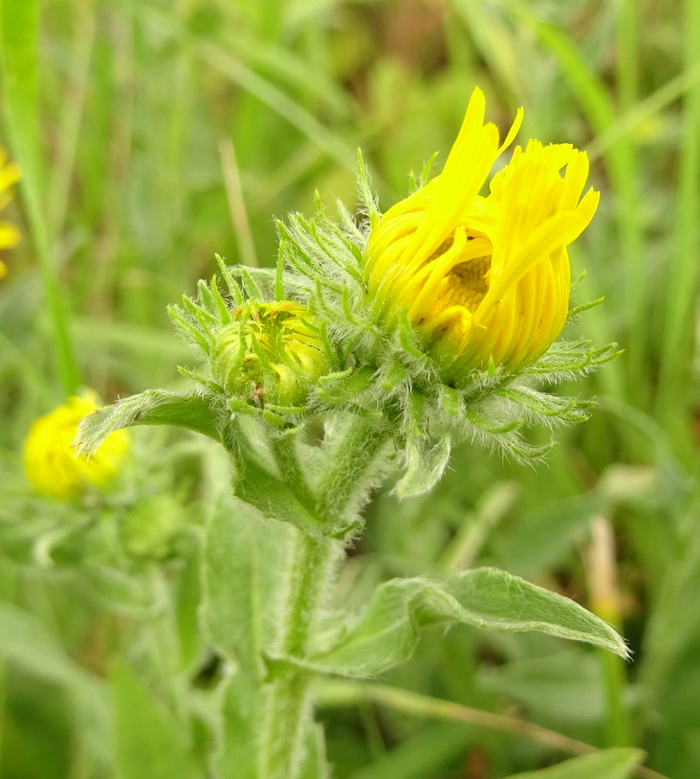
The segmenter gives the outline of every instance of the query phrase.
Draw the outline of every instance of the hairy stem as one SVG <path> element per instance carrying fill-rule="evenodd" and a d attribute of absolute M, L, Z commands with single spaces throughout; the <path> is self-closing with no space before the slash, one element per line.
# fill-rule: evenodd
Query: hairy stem
<path fill-rule="evenodd" d="M 329 456 L 329 463 L 321 479 L 316 509 L 317 515 L 322 518 L 337 516 L 341 513 L 359 496 L 363 497 L 367 494 L 366 484 L 376 458 L 388 440 L 388 429 L 383 421 L 373 417 L 360 417 L 354 419 L 350 427 L 335 445 L 330 447 Z"/>
<path fill-rule="evenodd" d="M 280 633 L 278 651 L 284 656 L 301 658 L 305 656 L 323 598 L 333 571 L 333 560 L 340 543 L 328 538 L 315 538 L 297 530 L 290 567 L 286 605 Z M 298 772 L 303 753 L 303 738 L 311 713 L 309 689 L 312 678 L 308 672 L 292 671 L 272 682 L 267 690 L 259 751 L 261 779 L 294 779 Z"/>
<path fill-rule="evenodd" d="M 320 526 L 334 527 L 346 512 L 365 498 L 373 482 L 372 473 L 380 453 L 387 440 L 386 428 L 378 419 L 369 417 L 352 420 L 348 427 L 339 431 L 338 439 L 327 441 L 327 465 L 312 493 L 297 455 L 292 437 L 277 437 L 272 442 L 272 451 L 283 480 L 294 494 L 308 505 Z M 302 660 L 308 655 L 324 596 L 331 588 L 335 570 L 334 562 L 342 548 L 342 542 L 329 536 L 313 535 L 297 530 L 290 560 L 284 614 L 274 653 Z M 312 710 L 309 691 L 314 674 L 300 670 L 289 670 L 261 691 L 264 696 L 259 752 L 260 779 L 297 779 L 304 752 L 304 740 L 311 722 Z"/>

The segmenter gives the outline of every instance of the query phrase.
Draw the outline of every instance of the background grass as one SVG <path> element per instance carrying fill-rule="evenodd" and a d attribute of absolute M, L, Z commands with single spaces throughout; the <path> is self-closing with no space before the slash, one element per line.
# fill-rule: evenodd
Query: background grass
<path fill-rule="evenodd" d="M 598 341 L 618 340 L 626 353 L 576 391 L 601 400 L 590 423 L 566 432 L 545 466 L 534 472 L 501 464 L 478 448 L 463 447 L 435 495 L 402 503 L 381 495 L 373 504 L 366 538 L 350 562 L 341 595 L 358 604 L 375 583 L 388 577 L 491 563 L 568 594 L 620 627 L 635 652 L 632 664 L 542 637 L 489 636 L 466 629 L 428 635 L 418 656 L 388 678 L 389 684 L 489 711 L 513 714 L 599 747 L 639 745 L 649 753 L 648 765 L 676 779 L 700 776 L 700 533 L 698 529 L 696 304 L 700 240 L 700 7 L 698 3 L 429 0 L 42 0 L 2 0 L 4 143 L 25 171 L 18 198 L 5 214 L 22 228 L 24 243 L 4 258 L 11 272 L 0 286 L 0 526 L 3 670 L 0 700 L 0 774 L 9 779 L 76 779 L 114 775 L 103 692 L 95 692 L 115 650 L 146 657 L 150 640 L 136 629 L 143 617 L 132 586 L 101 540 L 106 565 L 78 575 L 69 565 L 94 546 L 76 547 L 62 565 L 41 552 L 70 511 L 34 500 L 21 474 L 21 444 L 30 422 L 83 383 L 109 400 L 153 386 L 179 386 L 175 365 L 190 358 L 168 325 L 165 307 L 213 272 L 215 251 L 234 263 L 274 265 L 276 251 L 272 217 L 311 209 L 316 188 L 330 206 L 335 196 L 354 204 L 354 149 L 363 147 L 385 208 L 406 192 L 407 175 L 438 149 L 444 159 L 474 84 L 486 90 L 490 117 L 505 128 L 519 104 L 527 109 L 521 138 L 571 142 L 591 152 L 593 184 L 603 192 L 599 214 L 572 252 L 574 275 L 589 274 L 575 294 L 579 303 L 605 294 L 606 304 L 584 315 L 577 329 Z M 398 706 L 343 702 L 330 690 L 321 713 L 329 731 L 329 754 L 339 777 L 502 777 L 559 759 L 566 754 L 497 730 L 409 715 Z M 135 504 L 170 490 L 174 496 L 158 516 L 205 513 L 210 456 L 197 441 L 139 432 L 142 473 L 129 477 Z M 178 635 L 186 643 L 197 594 L 186 582 L 196 579 L 186 553 L 179 569 Z M 193 645 L 189 662 L 202 685 L 201 648 Z M 164 477 L 162 445 L 167 441 L 173 468 Z M 207 728 L 194 722 L 193 750 Z"/>

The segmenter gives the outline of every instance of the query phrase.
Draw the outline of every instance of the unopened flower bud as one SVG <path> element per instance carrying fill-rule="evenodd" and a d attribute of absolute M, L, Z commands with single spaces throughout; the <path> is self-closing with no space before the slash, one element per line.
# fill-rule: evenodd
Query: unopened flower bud
<path fill-rule="evenodd" d="M 88 457 L 77 454 L 74 443 L 79 425 L 83 418 L 99 408 L 95 401 L 94 392 L 82 397 L 70 397 L 66 402 L 33 423 L 28 433 L 24 448 L 24 464 L 26 475 L 38 492 L 67 501 L 77 497 L 89 486 L 104 488 L 115 478 L 130 447 L 130 434 L 124 430 L 115 431 L 105 438 L 96 451 Z"/>
<path fill-rule="evenodd" d="M 262 405 L 266 402 L 284 405 L 294 405 L 303 403 L 312 384 L 328 370 L 328 363 L 311 313 L 302 305 L 288 300 L 271 303 L 258 303 L 250 302 L 234 310 L 235 321 L 223 327 L 217 336 L 211 356 L 212 373 L 215 380 L 229 393 L 249 399 Z"/>

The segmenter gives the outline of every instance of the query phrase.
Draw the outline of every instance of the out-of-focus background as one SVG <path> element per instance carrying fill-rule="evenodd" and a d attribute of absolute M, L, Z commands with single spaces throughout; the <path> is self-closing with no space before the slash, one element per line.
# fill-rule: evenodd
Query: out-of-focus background
<path fill-rule="evenodd" d="M 138 512 L 166 518 L 150 537 L 118 535 L 127 555 L 115 560 L 107 533 L 84 543 L 69 509 L 34 497 L 22 473 L 21 446 L 31 421 L 62 401 L 71 381 L 95 388 L 106 401 L 154 386 L 184 387 L 175 365 L 192 363 L 192 355 L 169 326 L 165 307 L 214 272 L 217 251 L 231 263 L 274 265 L 277 250 L 273 218 L 313 210 L 316 189 L 330 209 L 336 198 L 355 206 L 355 149 L 363 148 L 384 208 L 406 194 L 408 175 L 437 151 L 440 170 L 475 84 L 486 92 L 489 117 L 505 130 L 519 105 L 526 107 L 521 141 L 570 142 L 590 152 L 592 182 L 602 193 L 599 213 L 571 254 L 577 304 L 605 296 L 605 303 L 583 315 L 566 334 L 619 343 L 625 353 L 587 381 L 561 390 L 599 398 L 591 422 L 565 432 L 544 466 L 533 470 L 505 464 L 478 447 L 463 446 L 435 494 L 401 503 L 383 494 L 371 506 L 368 530 L 341 582 L 347 601 L 358 605 L 376 583 L 394 575 L 435 574 L 476 564 L 495 565 L 572 597 L 619 627 L 635 653 L 629 664 L 581 646 L 539 636 L 486 635 L 466 628 L 429 632 L 416 658 L 383 680 L 396 687 L 529 721 L 597 747 L 638 746 L 649 753 L 648 766 L 674 779 L 700 777 L 700 525 L 697 476 L 698 419 L 697 286 L 700 263 L 700 6 L 698 2 L 508 0 L 2 0 L 4 145 L 25 175 L 3 217 L 21 229 L 22 244 L 2 254 L 9 273 L 0 283 L 0 538 L 0 775 L 9 779 L 87 779 L 127 774 L 105 739 L 104 677 L 114 651 L 148 654 L 137 627 L 150 613 L 124 572 L 140 555 L 151 560 L 138 570 L 150 582 L 152 558 L 184 558 L 180 637 L 186 636 L 196 608 L 196 565 L 168 534 L 206 511 L 207 452 L 188 436 L 149 430 L 137 433 L 142 460 L 151 463 L 132 476 L 130 520 L 137 527 Z M 344 705 L 329 692 L 320 711 L 336 776 L 357 779 L 496 779 L 563 759 L 569 752 L 491 727 L 466 725 L 369 703 Z M 194 647 L 179 669 L 179 683 L 206 689 L 205 653 Z M 193 746 L 207 743 L 207 723 L 192 717 Z M 31 42 L 38 14 L 38 48 Z"/>

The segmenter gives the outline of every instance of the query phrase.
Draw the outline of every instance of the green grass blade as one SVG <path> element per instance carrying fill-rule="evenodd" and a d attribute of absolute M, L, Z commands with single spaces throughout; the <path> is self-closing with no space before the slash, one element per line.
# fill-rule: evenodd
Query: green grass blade
<path fill-rule="evenodd" d="M 698 188 L 700 177 L 700 86 L 696 84 L 693 89 L 688 90 L 683 101 L 683 133 L 681 141 L 676 199 L 675 246 L 675 260 L 670 266 L 666 301 L 663 346 L 661 353 L 660 405 L 662 412 L 678 408 L 677 396 L 680 389 L 687 387 L 692 369 L 691 338 L 699 272 L 697 250 L 700 233 L 698 226 L 698 215 L 700 211 L 700 192 Z M 687 0 L 684 20 L 686 33 L 685 46 L 686 73 L 700 68 L 700 6 L 693 0 Z"/>
<path fill-rule="evenodd" d="M 610 304 L 620 306 L 627 312 L 624 325 L 631 337 L 624 342 L 627 353 L 625 364 L 629 366 L 629 382 L 635 389 L 635 396 L 641 399 L 647 395 L 647 377 L 644 371 L 644 350 L 648 342 L 645 335 L 648 330 L 648 280 L 646 264 L 641 261 L 644 246 L 637 172 L 636 151 L 632 141 L 625 136 L 606 147 L 603 156 L 617 202 L 617 220 L 620 233 L 620 246 L 625 269 L 625 287 L 627 291 L 625 300 L 614 300 L 610 296 Z M 543 22 L 524 4 L 519 4 L 518 15 L 533 31 L 544 46 L 552 52 L 576 96 L 586 117 L 597 134 L 605 133 L 615 122 L 617 109 L 602 82 L 572 40 L 559 28 Z M 621 371 L 621 364 L 610 368 L 611 373 Z M 618 394 L 624 390 L 617 380 Z M 626 65 L 625 78 L 630 67 Z"/>
<path fill-rule="evenodd" d="M 81 384 L 80 373 L 69 331 L 69 312 L 56 271 L 47 221 L 40 195 L 45 189 L 39 145 L 37 96 L 37 53 L 40 0 L 3 0 L 0 10 L 1 16 L 2 67 L 5 92 L 6 124 L 16 162 L 20 165 L 23 175 L 21 186 L 32 238 L 38 257 L 45 297 L 50 319 L 57 366 L 65 394 L 74 394 Z"/>

